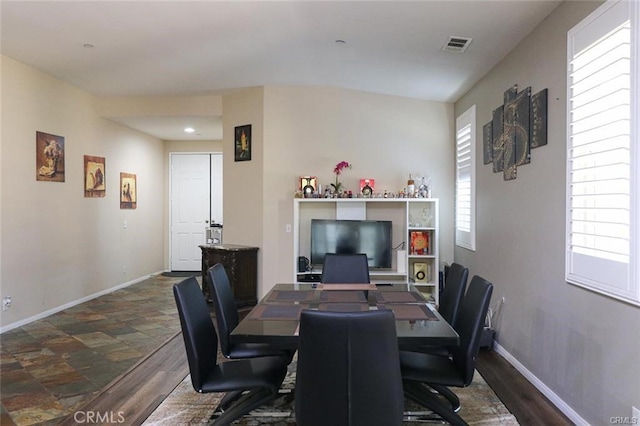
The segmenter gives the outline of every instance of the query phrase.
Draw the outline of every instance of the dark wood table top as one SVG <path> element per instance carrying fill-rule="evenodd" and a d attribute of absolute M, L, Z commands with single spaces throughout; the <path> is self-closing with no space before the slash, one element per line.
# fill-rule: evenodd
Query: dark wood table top
<path fill-rule="evenodd" d="M 366 288 L 361 284 L 351 287 L 341 284 L 334 286 L 303 283 L 299 284 L 277 284 L 251 311 L 231 333 L 232 340 L 238 342 L 267 342 L 275 346 L 285 348 L 298 348 L 298 329 L 300 313 L 303 309 L 328 310 L 345 312 L 384 309 L 393 309 L 396 319 L 396 328 L 399 344 L 402 349 L 408 349 L 419 346 L 455 346 L 459 344 L 459 336 L 448 323 L 440 316 L 435 307 L 428 303 L 416 287 L 410 284 L 386 284 L 374 286 L 368 286 L 366 290 L 351 288 Z"/>

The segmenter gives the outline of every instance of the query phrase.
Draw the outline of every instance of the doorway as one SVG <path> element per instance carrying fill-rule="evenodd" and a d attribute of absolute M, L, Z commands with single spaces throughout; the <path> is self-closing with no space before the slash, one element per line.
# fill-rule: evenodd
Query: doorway
<path fill-rule="evenodd" d="M 206 232 L 212 223 L 222 224 L 222 194 L 222 153 L 170 153 L 170 271 L 199 271 L 201 267 L 201 250 L 199 246 L 206 243 Z"/>

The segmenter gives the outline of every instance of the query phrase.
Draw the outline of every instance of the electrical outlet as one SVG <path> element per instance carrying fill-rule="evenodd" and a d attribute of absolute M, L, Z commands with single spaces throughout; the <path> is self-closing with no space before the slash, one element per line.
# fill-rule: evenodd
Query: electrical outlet
<path fill-rule="evenodd" d="M 12 303 L 12 298 L 11 296 L 7 296 L 2 299 L 2 310 L 5 311 L 9 309 L 11 307 Z"/>
<path fill-rule="evenodd" d="M 124 276 L 127 272 L 127 268 L 126 265 L 123 265 L 122 269 L 122 273 Z"/>

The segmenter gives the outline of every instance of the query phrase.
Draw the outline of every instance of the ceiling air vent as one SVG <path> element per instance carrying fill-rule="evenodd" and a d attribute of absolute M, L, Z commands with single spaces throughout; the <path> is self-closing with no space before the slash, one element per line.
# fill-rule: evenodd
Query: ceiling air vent
<path fill-rule="evenodd" d="M 460 52 L 464 52 L 468 47 L 472 40 L 471 38 L 450 36 L 446 44 L 441 49 L 445 51 Z"/>

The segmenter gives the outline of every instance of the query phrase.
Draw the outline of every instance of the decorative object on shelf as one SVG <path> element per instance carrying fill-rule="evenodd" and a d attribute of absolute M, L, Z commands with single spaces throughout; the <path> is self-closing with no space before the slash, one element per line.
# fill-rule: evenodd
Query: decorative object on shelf
<path fill-rule="evenodd" d="M 430 242 L 429 233 L 425 231 L 411 231 L 410 234 L 410 247 L 409 247 L 411 255 L 428 255 L 430 251 Z"/>
<path fill-rule="evenodd" d="M 503 180 L 514 180 L 517 176 L 517 167 L 529 163 L 531 159 L 531 149 L 547 144 L 547 103 L 548 89 L 543 90 L 532 96 L 530 87 L 518 92 L 516 84 L 504 92 L 504 104 L 493 111 L 492 120 L 483 126 L 483 164 L 493 163 L 493 172 L 503 172 Z"/>
<path fill-rule="evenodd" d="M 374 192 L 375 184 L 375 180 L 373 179 L 360 179 L 360 193 L 361 193 L 363 197 L 368 198 L 372 197 Z"/>
<path fill-rule="evenodd" d="M 413 197 L 415 192 L 415 182 L 413 179 L 411 174 L 409 174 L 409 178 L 407 182 L 407 192 L 409 197 Z"/>
<path fill-rule="evenodd" d="M 340 161 L 335 167 L 333 173 L 334 171 L 335 177 L 335 183 L 330 184 L 333 188 L 335 193 L 340 194 L 342 191 L 342 184 L 339 180 L 339 176 L 345 168 L 349 168 L 349 169 L 353 168 L 351 164 L 345 161 Z"/>
<path fill-rule="evenodd" d="M 235 160 L 236 162 L 241 161 L 251 161 L 251 125 L 243 125 L 241 126 L 236 126 L 234 130 Z"/>
<path fill-rule="evenodd" d="M 299 178 L 299 188 L 302 192 L 304 198 L 313 198 L 316 192 L 317 188 L 317 178 L 314 176 L 304 176 Z"/>
<path fill-rule="evenodd" d="M 136 174 L 124 173 L 120 172 L 120 209 L 136 209 L 137 205 L 137 193 Z"/>
<path fill-rule="evenodd" d="M 105 175 L 106 171 L 105 166 L 105 158 L 85 155 L 84 158 L 84 171 L 85 177 L 84 196 L 89 198 L 96 197 L 105 197 L 106 187 Z"/>
<path fill-rule="evenodd" d="M 37 131 L 36 134 L 36 181 L 65 182 L 65 139 L 64 137 Z"/>
<path fill-rule="evenodd" d="M 415 282 L 420 283 L 425 283 L 429 281 L 429 265 L 426 263 L 413 263 L 413 278 Z"/>
<path fill-rule="evenodd" d="M 431 180 L 426 176 L 422 176 L 420 177 L 416 177 L 416 179 L 420 179 L 421 182 L 417 189 L 416 196 L 419 198 L 431 198 Z"/>

